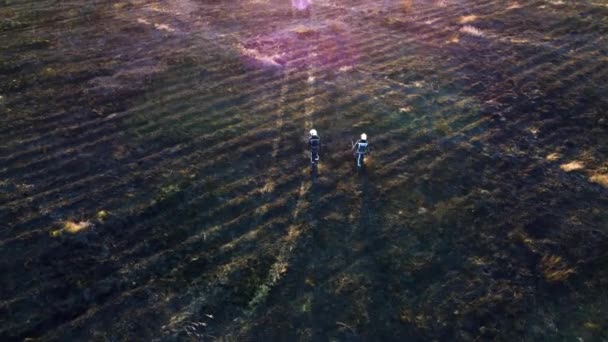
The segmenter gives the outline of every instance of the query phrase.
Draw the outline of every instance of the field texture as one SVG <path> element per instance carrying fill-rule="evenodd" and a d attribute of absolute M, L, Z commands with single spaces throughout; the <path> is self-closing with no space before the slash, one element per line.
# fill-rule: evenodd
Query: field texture
<path fill-rule="evenodd" d="M 238 341 L 522 341 L 608 341 L 608 1 L 394 0 L 314 0 L 172 1 L 0 0 L 0 340 L 143 341 L 211 340 Z M 306 151 L 307 131 L 315 127 L 323 142 L 318 177 L 311 177 Z M 367 132 L 372 148 L 365 171 L 355 171 L 350 141 Z"/>

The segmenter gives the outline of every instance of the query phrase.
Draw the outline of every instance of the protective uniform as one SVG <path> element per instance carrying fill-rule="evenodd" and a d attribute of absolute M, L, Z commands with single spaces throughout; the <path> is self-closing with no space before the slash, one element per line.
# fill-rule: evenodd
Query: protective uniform
<path fill-rule="evenodd" d="M 311 164 L 315 165 L 318 163 L 319 159 L 320 143 L 320 139 L 317 134 L 317 131 L 313 129 L 313 130 L 310 131 L 310 137 L 308 143 L 309 149 L 311 156 Z"/>
<path fill-rule="evenodd" d="M 362 134 L 360 139 L 353 145 L 353 149 L 354 155 L 357 161 L 357 166 L 359 167 L 363 166 L 364 162 L 365 155 L 368 151 L 369 149 L 369 145 L 368 143 L 366 134 Z"/>

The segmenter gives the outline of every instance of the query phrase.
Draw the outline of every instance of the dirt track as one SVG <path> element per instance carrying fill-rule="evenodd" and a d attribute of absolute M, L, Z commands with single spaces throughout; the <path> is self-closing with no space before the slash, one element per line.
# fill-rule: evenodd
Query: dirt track
<path fill-rule="evenodd" d="M 608 3 L 604 1 L 338 1 L 313 3 L 307 11 L 295 11 L 288 1 L 217 2 L 180 0 L 168 2 L 5 1 L 0 6 L 0 337 L 4 340 L 40 339 L 45 340 L 353 340 L 569 340 L 599 341 L 608 339 L 608 199 L 608 42 Z M 310 178 L 305 150 L 306 132 L 314 126 L 323 140 L 319 178 Z M 349 150 L 352 139 L 365 130 L 373 148 L 365 173 L 356 173 Z"/>

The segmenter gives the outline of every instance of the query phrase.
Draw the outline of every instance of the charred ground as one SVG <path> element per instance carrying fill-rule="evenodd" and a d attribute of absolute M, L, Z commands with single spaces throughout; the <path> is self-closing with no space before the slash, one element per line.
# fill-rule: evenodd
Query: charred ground
<path fill-rule="evenodd" d="M 305 12 L 294 11 L 289 2 L 269 1 L 230 2 L 184 1 L 5 1 L 0 4 L 0 254 L 0 336 L 5 340 L 130 340 L 134 339 L 317 340 L 575 340 L 596 341 L 608 339 L 608 189 L 608 84 L 608 3 L 563 1 L 338 1 L 315 3 Z M 311 179 L 304 150 L 306 132 L 313 126 L 320 132 L 324 145 L 318 179 Z M 348 151 L 351 139 L 365 130 L 373 147 L 366 172 L 356 173 Z"/>

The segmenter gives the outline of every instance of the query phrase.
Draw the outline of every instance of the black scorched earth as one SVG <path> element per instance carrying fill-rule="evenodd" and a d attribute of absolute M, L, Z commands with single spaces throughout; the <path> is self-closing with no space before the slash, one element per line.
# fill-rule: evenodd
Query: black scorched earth
<path fill-rule="evenodd" d="M 0 340 L 136 341 L 210 340 L 239 341 L 482 341 L 607 341 L 608 333 L 608 1 L 604 0 L 438 0 L 319 0 L 167 1 L 1 0 L 0 9 Z M 316 128 L 323 142 L 317 178 L 311 177 L 306 149 L 307 131 Z M 372 147 L 365 170 L 356 172 L 350 142 L 365 131 Z"/>

